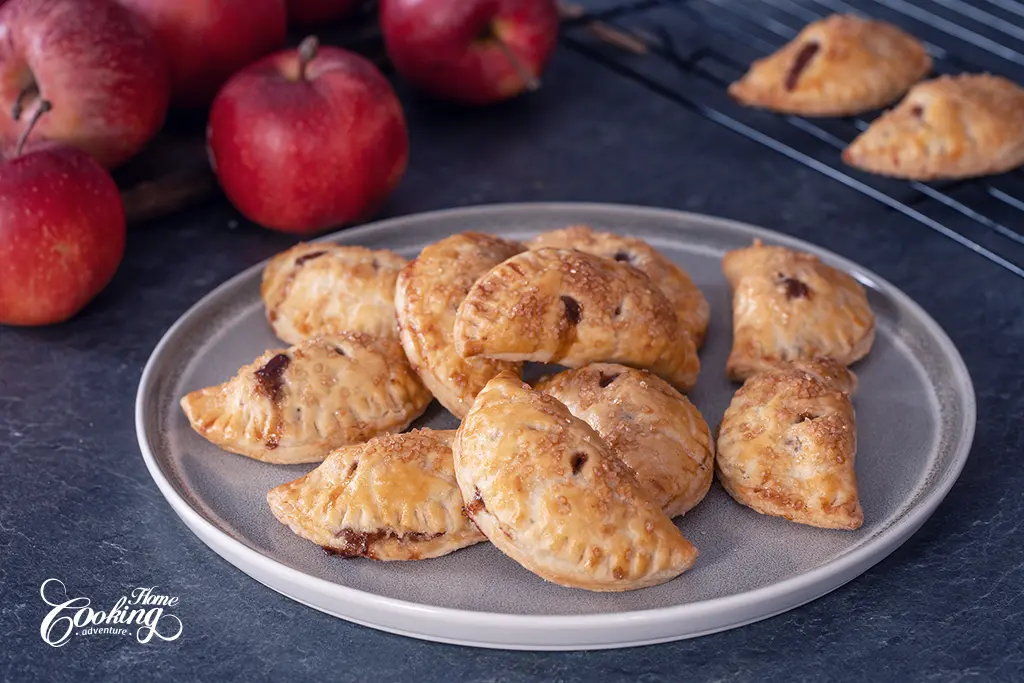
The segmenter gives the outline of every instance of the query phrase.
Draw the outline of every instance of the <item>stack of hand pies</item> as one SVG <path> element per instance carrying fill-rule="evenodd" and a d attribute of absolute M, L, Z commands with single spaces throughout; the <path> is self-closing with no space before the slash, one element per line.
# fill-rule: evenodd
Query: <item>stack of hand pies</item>
<path fill-rule="evenodd" d="M 699 553 L 671 520 L 698 505 L 712 484 L 713 468 L 734 500 L 759 512 L 823 528 L 855 529 L 863 523 L 855 475 L 854 377 L 845 367 L 869 353 L 875 324 L 864 290 L 853 278 L 806 254 L 760 244 L 726 254 L 722 267 L 733 291 L 734 345 L 725 371 L 743 384 L 722 420 L 717 450 L 707 423 L 683 393 L 695 386 L 709 315 L 708 302 L 685 272 L 642 240 L 574 226 L 539 235 L 525 244 L 482 233 L 459 233 L 427 247 L 410 263 L 395 253 L 326 243 L 301 244 L 275 257 L 264 270 L 262 292 L 269 324 L 291 348 L 268 351 L 223 384 L 188 393 L 180 402 L 195 431 L 223 449 L 269 463 L 322 463 L 310 472 L 267 493 L 273 515 L 299 535 L 338 555 L 388 560 L 433 558 L 485 540 L 542 578 L 562 585 L 598 591 L 624 591 L 663 583 L 692 567 Z M 434 397 L 462 422 L 457 431 L 406 430 Z M 521 380 L 524 362 L 556 363 L 569 368 L 531 386 Z"/>

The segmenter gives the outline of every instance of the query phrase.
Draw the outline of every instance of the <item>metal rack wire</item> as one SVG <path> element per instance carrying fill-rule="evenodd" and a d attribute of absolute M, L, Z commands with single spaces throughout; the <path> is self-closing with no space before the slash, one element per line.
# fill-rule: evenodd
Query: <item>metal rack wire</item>
<path fill-rule="evenodd" d="M 1024 3 L 1011 0 L 841 0 L 632 0 L 571 20 L 562 40 L 570 47 L 676 103 L 850 187 L 949 238 L 1024 279 L 1024 226 L 1024 202 L 1024 170 L 977 180 L 934 182 L 900 181 L 864 174 L 841 163 L 840 151 L 870 123 L 870 117 L 815 119 L 748 110 L 732 102 L 725 93 L 726 86 L 744 72 L 752 59 L 771 53 L 795 36 L 805 24 L 837 11 L 878 17 L 901 25 L 925 41 L 934 61 L 936 74 L 987 71 L 1024 82 Z M 622 34 L 639 37 L 650 54 L 641 57 L 602 46 L 581 29 L 595 21 L 606 22 Z"/>

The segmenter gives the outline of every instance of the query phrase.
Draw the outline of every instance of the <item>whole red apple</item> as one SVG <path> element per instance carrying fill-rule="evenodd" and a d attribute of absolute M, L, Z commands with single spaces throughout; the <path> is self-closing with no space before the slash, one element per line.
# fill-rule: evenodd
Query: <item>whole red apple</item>
<path fill-rule="evenodd" d="M 358 5 L 358 0 L 286 0 L 288 17 L 293 24 L 309 26 L 339 20 L 351 14 Z"/>
<path fill-rule="evenodd" d="M 172 83 L 172 103 L 187 107 L 208 106 L 222 85 L 238 70 L 284 45 L 286 39 L 287 21 L 284 0 L 117 0 L 138 14 L 154 29 L 170 64 Z"/>
<path fill-rule="evenodd" d="M 119 164 L 139 151 L 161 127 L 170 95 L 166 61 L 149 31 L 137 18 L 111 0 L 10 0 L 0 10 L 0 151 L 9 155 L 24 125 L 23 116 L 30 116 L 43 97 L 53 103 L 53 110 L 33 129 L 32 140 L 47 139 L 66 143 L 88 152 L 109 168 Z"/>
<path fill-rule="evenodd" d="M 297 50 L 284 51 L 268 57 L 238 73 L 224 86 L 212 105 L 207 133 L 210 161 L 228 198 L 247 218 L 266 227 L 290 233 L 309 234 L 337 225 L 363 220 L 373 214 L 402 178 L 408 161 L 408 137 L 402 109 L 391 85 L 371 62 L 358 55 L 335 47 L 318 47 L 315 39 L 307 38 Z"/>
<path fill-rule="evenodd" d="M 556 45 L 559 20 L 554 0 L 380 0 L 380 20 L 387 53 L 399 73 L 412 84 L 440 98 L 466 104 L 485 104 L 510 98 L 538 86 L 538 80 Z"/>
<path fill-rule="evenodd" d="M 103 167 L 89 155 L 71 146 L 52 142 L 40 142 L 23 152 L 20 144 L 11 156 L 0 162 L 0 323 L 18 325 L 44 325 L 66 320 L 78 312 L 104 288 L 113 276 L 123 256 L 126 232 L 125 218 L 121 198 L 115 183 Z M 47 112 L 48 102 L 40 102 L 35 118 Z"/>

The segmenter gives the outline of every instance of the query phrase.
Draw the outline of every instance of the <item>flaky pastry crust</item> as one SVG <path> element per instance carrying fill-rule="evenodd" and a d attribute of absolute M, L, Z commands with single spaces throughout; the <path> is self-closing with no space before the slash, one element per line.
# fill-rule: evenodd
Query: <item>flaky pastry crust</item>
<path fill-rule="evenodd" d="M 388 250 L 373 251 L 359 246 L 345 246 L 327 243 L 301 243 L 273 258 L 264 269 L 261 290 L 268 320 L 277 336 L 288 344 L 296 344 L 313 336 L 330 335 L 348 331 L 361 332 L 376 336 L 397 337 L 394 304 L 395 281 L 407 260 Z"/>
<path fill-rule="evenodd" d="M 402 345 L 410 361 L 426 385 L 442 405 L 458 418 L 464 417 L 476 396 L 489 380 L 503 370 L 520 371 L 520 362 L 494 360 L 480 357 L 464 359 L 454 349 L 454 329 L 457 310 L 476 280 L 498 264 L 526 248 L 521 244 L 487 234 L 468 232 L 452 236 L 424 248 L 420 255 L 404 268 L 398 278 L 395 301 Z"/>
<path fill-rule="evenodd" d="M 723 270 L 732 290 L 733 324 L 733 346 L 725 369 L 730 378 L 740 380 L 783 362 L 803 359 L 826 358 L 848 365 L 866 356 L 874 340 L 875 322 L 864 288 L 851 276 L 821 262 L 816 256 L 779 247 L 765 246 L 757 239 L 751 247 L 728 252 L 723 260 Z"/>
<path fill-rule="evenodd" d="M 729 93 L 742 104 L 788 113 L 812 116 L 839 116 L 856 114 L 889 105 L 931 70 L 931 60 L 921 42 L 891 24 L 850 15 L 836 14 L 809 24 L 790 42 L 768 57 L 755 61 L 744 76 L 730 86 Z"/>
<path fill-rule="evenodd" d="M 671 304 L 646 275 L 632 266 L 580 251 L 545 248 L 521 253 L 496 266 L 476 282 L 459 308 L 455 324 L 455 348 L 464 359 L 481 356 L 499 359 L 559 363 L 572 368 L 592 362 L 613 362 L 651 370 L 683 391 L 693 388 L 700 368 L 693 339 L 682 333 Z"/>
<path fill-rule="evenodd" d="M 382 560 L 412 560 L 437 557 L 485 540 L 465 511 L 454 473 L 451 447 L 455 432 L 424 429 L 407 433 L 379 436 L 365 443 L 339 448 L 309 474 L 272 489 L 266 496 L 274 516 L 298 535 L 337 555 Z"/>
<path fill-rule="evenodd" d="M 670 517 L 684 514 L 703 499 L 710 487 L 714 468 L 714 442 L 707 424 L 696 407 L 684 396 L 652 373 L 614 364 L 595 363 L 562 372 L 539 382 L 535 388 L 555 398 L 565 405 L 574 416 L 588 423 L 611 447 L 616 456 L 633 471 L 648 497 Z"/>
<path fill-rule="evenodd" d="M 964 178 L 1002 173 L 1024 164 L 1024 88 L 1004 78 L 985 74 L 946 76 L 916 85 L 898 105 L 879 118 L 844 151 L 842 160 L 851 165 L 870 172 L 896 177 L 923 180 Z"/>
<path fill-rule="evenodd" d="M 710 318 L 710 307 L 705 297 L 685 271 L 640 238 L 622 236 L 607 232 L 599 232 L 581 224 L 539 234 L 527 243 L 530 249 L 548 248 L 575 249 L 632 265 L 646 274 L 672 304 L 678 321 L 686 333 L 690 334 L 698 348 L 703 344 Z"/>
<path fill-rule="evenodd" d="M 266 462 L 284 464 L 323 461 L 331 450 L 385 433 L 402 431 L 428 407 L 431 397 L 409 365 L 397 340 L 356 333 L 346 333 L 328 337 L 313 338 L 288 349 L 267 351 L 226 383 L 194 391 L 181 398 L 181 406 L 195 431 L 223 449 Z"/>
<path fill-rule="evenodd" d="M 620 461 L 597 433 L 554 398 L 532 390 L 512 373 L 506 371 L 487 384 L 458 430 L 453 448 L 457 480 L 468 511 L 482 532 L 504 553 L 538 576 L 561 585 L 597 591 L 624 591 L 660 584 L 691 568 L 698 553 L 660 508 L 647 498 L 632 472 Z"/>
<path fill-rule="evenodd" d="M 863 522 L 854 467 L 856 448 L 855 414 L 850 395 L 856 380 L 842 365 L 829 361 L 800 361 L 787 366 L 771 369 L 751 377 L 735 395 L 721 422 L 716 463 L 719 480 L 736 501 L 763 514 L 782 517 L 797 523 L 831 529 L 858 529 Z"/>

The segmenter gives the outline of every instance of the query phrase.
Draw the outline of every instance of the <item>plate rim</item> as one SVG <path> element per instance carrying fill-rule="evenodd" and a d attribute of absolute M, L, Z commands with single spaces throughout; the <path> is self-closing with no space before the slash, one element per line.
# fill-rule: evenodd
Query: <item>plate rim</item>
<path fill-rule="evenodd" d="M 396 617 L 424 618 L 471 627 L 476 626 L 547 631 L 622 629 L 634 624 L 654 626 L 687 618 L 698 619 L 762 602 L 777 600 L 813 592 L 813 597 L 797 599 L 790 608 L 772 610 L 758 619 L 738 620 L 736 626 L 770 617 L 819 598 L 863 573 L 897 549 L 930 517 L 958 479 L 970 453 L 976 429 L 976 395 L 968 368 L 952 340 L 935 320 L 909 296 L 877 274 L 829 250 L 796 237 L 740 221 L 686 211 L 637 205 L 591 202 L 528 202 L 490 204 L 437 210 L 400 216 L 334 232 L 310 241 L 360 244 L 361 238 L 406 225 L 480 214 L 487 218 L 506 213 L 594 211 L 629 219 L 641 214 L 673 223 L 689 221 L 726 229 L 738 229 L 764 241 L 815 253 L 913 312 L 953 367 L 954 384 L 964 389 L 956 392 L 964 420 L 954 445 L 955 453 L 945 474 L 891 527 L 837 558 L 795 576 L 748 591 L 700 601 L 649 609 L 573 615 L 510 614 L 430 605 L 384 596 L 307 574 L 263 554 L 218 527 L 190 505 L 164 473 L 148 441 L 146 398 L 161 374 L 157 366 L 175 336 L 204 308 L 213 305 L 224 293 L 263 268 L 270 258 L 248 267 L 217 286 L 188 308 L 165 332 L 146 361 L 136 394 L 134 415 L 137 439 L 148 470 L 164 497 L 189 529 L 216 553 L 252 577 L 248 569 L 226 555 L 216 544 L 223 544 L 242 559 L 277 579 L 364 609 L 386 610 Z M 504 644 L 496 647 L 539 649 L 576 649 L 603 645 L 531 646 Z M 486 647 L 491 645 L 417 633 L 416 637 Z M 626 646 L 690 637 L 684 634 L 602 647 Z M 269 585 L 274 590 L 304 605 L 308 603 Z M 694 636 L 734 627 L 724 626 Z M 344 617 L 324 608 L 315 607 L 332 615 Z M 850 578 L 835 580 L 852 571 Z"/>

